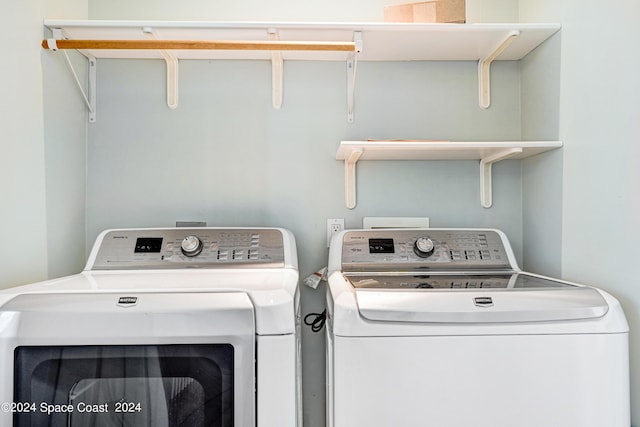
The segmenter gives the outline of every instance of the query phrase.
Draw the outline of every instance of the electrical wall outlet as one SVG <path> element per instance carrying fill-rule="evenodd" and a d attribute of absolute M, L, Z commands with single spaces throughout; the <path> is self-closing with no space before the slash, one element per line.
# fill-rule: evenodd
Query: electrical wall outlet
<path fill-rule="evenodd" d="M 344 218 L 338 218 L 336 219 L 327 219 L 327 248 L 329 246 L 332 236 L 344 230 Z"/>

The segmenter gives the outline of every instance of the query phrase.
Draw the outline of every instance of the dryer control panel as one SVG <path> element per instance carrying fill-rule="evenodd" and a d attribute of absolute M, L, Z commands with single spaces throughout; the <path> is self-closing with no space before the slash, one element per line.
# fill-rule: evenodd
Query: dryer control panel
<path fill-rule="evenodd" d="M 507 270 L 512 268 L 503 239 L 500 234 L 492 230 L 479 230 L 463 229 L 453 230 L 441 229 L 377 230 L 373 229 L 348 231 L 343 235 L 342 246 L 342 271 L 379 271 L 417 269 L 458 270 Z"/>
<path fill-rule="evenodd" d="M 284 266 L 284 246 L 282 232 L 277 229 L 186 228 L 172 229 L 145 229 L 113 230 L 106 233 L 101 239 L 92 270 L 131 269 L 193 268 L 223 268 L 280 267 Z"/>

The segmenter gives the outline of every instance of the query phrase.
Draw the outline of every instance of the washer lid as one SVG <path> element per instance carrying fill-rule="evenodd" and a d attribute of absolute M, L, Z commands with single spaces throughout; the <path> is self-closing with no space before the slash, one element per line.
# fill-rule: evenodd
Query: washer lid
<path fill-rule="evenodd" d="M 471 323 L 504 323 L 579 320 L 603 317 L 608 311 L 608 304 L 596 289 L 524 274 L 500 275 L 467 275 L 452 274 L 421 276 L 401 275 L 349 276 L 348 280 L 353 284 L 360 314 L 367 320 L 396 322 Z"/>

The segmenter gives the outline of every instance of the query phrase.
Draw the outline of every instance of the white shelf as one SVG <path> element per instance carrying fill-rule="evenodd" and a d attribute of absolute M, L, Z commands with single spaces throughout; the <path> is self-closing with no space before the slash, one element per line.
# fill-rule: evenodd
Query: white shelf
<path fill-rule="evenodd" d="M 53 38 L 43 41 L 43 47 L 65 49 L 62 45 L 56 46 L 56 40 L 95 41 L 113 40 L 122 41 L 167 41 L 163 48 L 147 49 L 126 49 L 123 43 L 119 48 L 103 48 L 94 43 L 78 50 L 97 66 L 94 59 L 103 58 L 157 59 L 166 60 L 168 71 L 168 103 L 171 108 L 177 107 L 178 61 L 186 59 L 243 59 L 268 60 L 272 62 L 274 105 L 277 109 L 281 105 L 283 60 L 338 60 L 347 62 L 349 123 L 353 121 L 353 99 L 357 61 L 478 61 L 480 104 L 485 109 L 489 104 L 489 71 L 492 60 L 520 60 L 560 29 L 560 24 L 430 24 L 408 23 L 322 23 L 300 22 L 215 22 L 61 20 L 46 19 L 43 24 L 53 32 Z M 187 49 L 171 47 L 170 41 L 274 43 L 272 48 L 231 50 L 227 47 L 213 49 L 198 47 Z M 277 43 L 306 43 L 319 45 L 350 44 L 348 49 L 333 50 L 329 48 L 311 49 L 281 48 Z M 94 103 L 89 95 L 88 103 Z"/>
<path fill-rule="evenodd" d="M 43 22 L 50 30 L 61 29 L 63 38 L 74 40 L 149 40 L 151 32 L 159 40 L 205 40 L 270 41 L 270 33 L 276 32 L 279 41 L 354 42 L 354 33 L 361 32 L 363 48 L 358 54 L 358 61 L 390 61 L 479 60 L 493 51 L 511 31 L 519 31 L 520 35 L 500 56 L 499 60 L 520 60 L 561 28 L 559 24 L 451 24 L 385 23 L 248 22 L 143 21 L 47 20 Z M 178 50 L 172 53 L 179 59 L 271 59 L 270 52 L 256 51 Z M 84 53 L 96 58 L 149 58 L 164 59 L 159 51 L 85 49 Z M 343 52 L 288 51 L 283 53 L 283 59 L 316 60 L 345 60 L 347 55 Z"/>
<path fill-rule="evenodd" d="M 491 177 L 491 167 L 493 163 L 509 158 L 514 159 L 520 159 L 524 158 L 562 147 L 562 141 L 501 141 L 497 142 L 445 141 L 384 140 L 371 141 L 341 141 L 336 156 L 336 160 L 343 160 L 345 164 L 345 201 L 348 208 L 353 209 L 356 205 L 356 163 L 361 160 L 480 160 L 480 175 L 481 203 L 483 207 L 488 208 L 492 206 Z"/>

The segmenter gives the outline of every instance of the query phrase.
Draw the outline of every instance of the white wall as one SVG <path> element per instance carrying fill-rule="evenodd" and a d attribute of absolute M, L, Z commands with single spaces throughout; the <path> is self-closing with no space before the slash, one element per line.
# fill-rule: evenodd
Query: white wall
<path fill-rule="evenodd" d="M 171 0 L 161 0 L 150 3 L 143 1 L 132 2 L 127 0 L 90 0 L 90 16 L 105 19 L 138 19 L 197 20 L 262 21 L 299 21 L 370 22 L 383 21 L 384 6 L 396 4 L 411 3 L 411 0 L 327 0 L 323 1 L 295 0 L 280 0 L 243 2 L 241 7 L 235 0 L 212 1 L 206 0 L 191 0 L 186 7 Z M 466 0 L 466 15 L 468 23 L 489 22 L 516 22 L 518 18 L 518 0 Z"/>
<path fill-rule="evenodd" d="M 640 36 L 640 3 L 634 0 L 599 3 L 574 0 L 520 0 L 521 19 L 528 21 L 553 21 L 562 23 L 560 109 L 559 135 L 564 144 L 563 154 L 562 225 L 562 277 L 599 286 L 609 291 L 621 300 L 631 327 L 631 353 L 632 423 L 640 426 L 640 337 L 638 329 L 640 318 L 640 289 L 636 284 L 637 244 L 640 239 L 640 143 L 640 126 L 638 122 L 640 107 L 640 82 L 637 76 L 640 65 L 640 50 L 636 47 Z"/>
<path fill-rule="evenodd" d="M 156 19 L 181 20 L 261 21 L 339 21 L 343 22 L 354 21 L 382 21 L 384 6 L 390 4 L 408 3 L 404 0 L 369 0 L 365 1 L 353 0 L 327 0 L 321 1 L 299 0 L 246 1 L 240 2 L 233 0 L 212 1 L 208 0 L 191 0 L 187 2 L 177 2 L 172 0 L 142 1 L 133 2 L 126 0 L 89 0 L 90 17 L 101 17 L 101 19 Z"/>
<path fill-rule="evenodd" d="M 0 271 L 0 286 L 5 287 L 15 284 L 46 278 L 47 269 L 45 177 L 43 136 L 42 85 L 39 42 L 42 27 L 41 20 L 44 13 L 43 1 L 30 0 L 22 2 L 2 2 L 0 17 L 0 34 L 3 40 L 10 40 L 3 49 L 4 53 L 3 65 L 0 69 L 1 92 L 4 100 L 0 105 L 0 182 L 0 225 L 3 237 L 0 243 L 0 257 L 2 264 Z"/>
<path fill-rule="evenodd" d="M 518 22 L 518 0 L 465 0 L 467 23 L 485 23 Z M 405 2 L 410 4 L 410 1 Z"/>
<path fill-rule="evenodd" d="M 45 88 L 43 84 L 43 68 L 47 68 L 45 55 L 39 45 L 43 35 L 42 19 L 46 16 L 59 14 L 68 17 L 86 17 L 87 9 L 86 1 L 40 0 L 26 0 L 17 2 L 3 2 L 0 8 L 0 32 L 2 39 L 7 41 L 3 50 L 3 65 L 0 69 L 0 78 L 4 102 L 0 106 L 0 180 L 3 184 L 0 188 L 0 229 L 2 237 L 0 244 L 0 288 L 45 279 L 58 268 L 51 268 L 51 262 L 57 263 L 58 257 L 50 251 L 51 238 L 55 237 L 62 247 L 74 241 L 74 237 L 84 238 L 84 221 L 74 225 L 81 235 L 50 236 L 49 231 L 57 227 L 55 218 L 51 218 L 49 207 L 53 204 L 58 211 L 64 211 L 73 205 L 75 209 L 84 209 L 84 196 L 66 200 L 66 206 L 51 198 L 49 175 L 51 169 L 67 168 L 65 155 L 78 156 L 76 148 L 69 150 L 54 145 L 59 142 L 65 144 L 69 140 L 67 131 L 63 131 L 59 138 L 49 137 L 45 140 L 45 123 L 48 118 L 43 115 Z M 56 100 L 58 110 L 65 110 L 70 101 L 63 96 Z M 57 126 L 68 130 L 71 123 L 65 121 Z M 83 144 L 86 138 L 82 135 L 75 138 L 75 142 Z M 73 269 L 84 256 L 82 247 L 80 258 L 76 257 Z M 67 257 L 63 264 L 68 267 L 71 260 Z M 56 152 L 57 158 L 50 157 L 52 150 Z M 85 180 L 82 176 L 75 175 L 74 179 Z M 84 164 L 79 168 L 84 173 Z M 72 270 L 65 269 L 66 274 Z"/>

